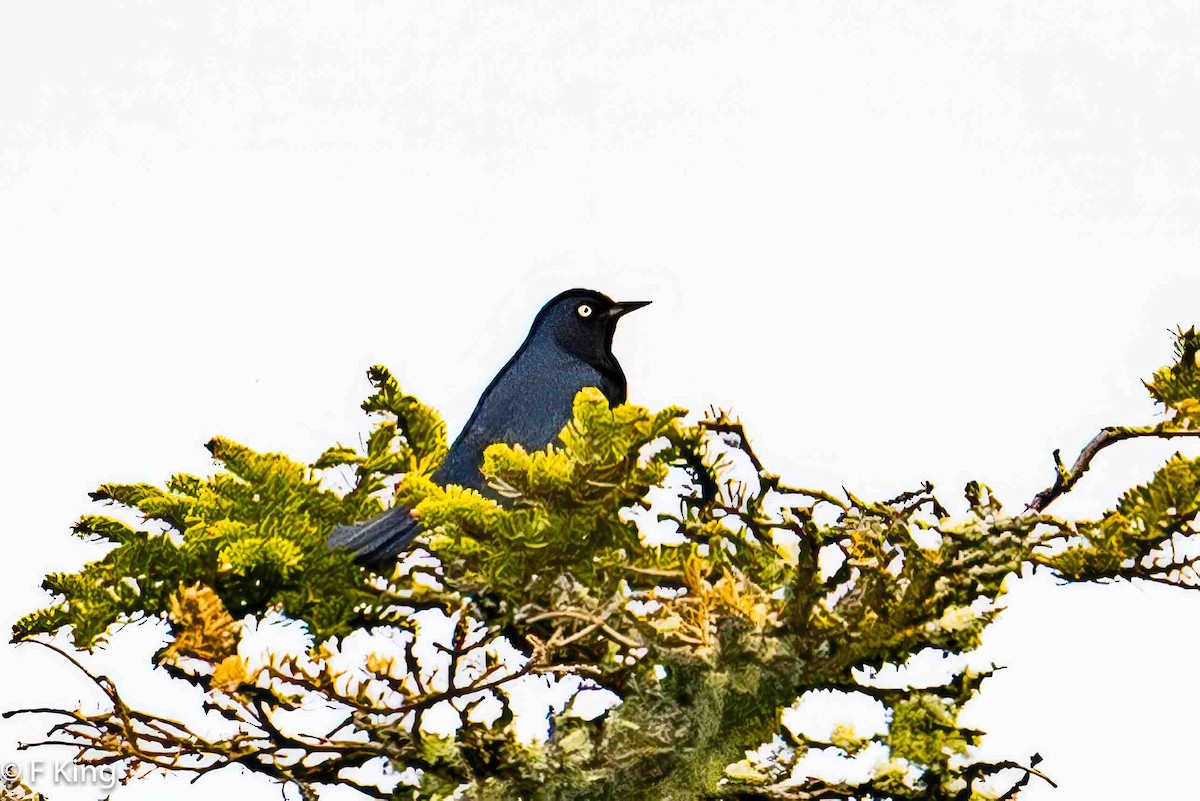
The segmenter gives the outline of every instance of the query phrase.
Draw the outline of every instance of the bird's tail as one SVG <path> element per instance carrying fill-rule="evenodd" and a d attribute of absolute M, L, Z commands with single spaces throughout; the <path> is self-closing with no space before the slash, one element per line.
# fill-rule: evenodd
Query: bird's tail
<path fill-rule="evenodd" d="M 344 548 L 352 551 L 356 562 L 369 567 L 384 567 L 407 549 L 421 529 L 404 506 L 395 506 L 369 520 L 336 528 L 326 541 L 330 548 Z"/>

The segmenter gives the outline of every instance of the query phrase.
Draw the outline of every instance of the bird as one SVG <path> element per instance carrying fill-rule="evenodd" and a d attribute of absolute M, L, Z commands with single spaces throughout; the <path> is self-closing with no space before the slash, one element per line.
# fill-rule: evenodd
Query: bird
<path fill-rule="evenodd" d="M 499 501 L 499 495 L 488 486 L 480 470 L 485 448 L 496 443 L 519 445 L 529 451 L 541 449 L 553 442 L 572 416 L 573 399 L 585 387 L 597 387 L 612 407 L 626 402 L 627 380 L 611 348 L 618 320 L 628 313 L 650 304 L 650 300 L 617 302 L 597 291 L 577 288 L 562 292 L 547 302 L 537 314 L 523 343 L 488 385 L 432 478 L 436 483 L 464 486 Z M 398 504 L 368 520 L 336 528 L 326 540 L 329 547 L 349 550 L 358 564 L 377 569 L 385 567 L 406 551 L 421 529 L 406 507 Z"/>

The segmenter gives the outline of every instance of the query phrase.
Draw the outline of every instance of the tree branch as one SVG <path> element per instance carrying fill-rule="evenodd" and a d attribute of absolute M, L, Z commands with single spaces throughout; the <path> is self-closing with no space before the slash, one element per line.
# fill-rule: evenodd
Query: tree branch
<path fill-rule="evenodd" d="M 1200 429 L 1179 428 L 1164 423 L 1155 426 L 1135 427 L 1112 426 L 1103 428 L 1092 440 L 1087 443 L 1069 469 L 1062 462 L 1059 450 L 1055 449 L 1056 477 L 1054 483 L 1036 494 L 1026 507 L 1025 514 L 1036 514 L 1041 512 L 1059 497 L 1071 491 L 1091 465 L 1092 460 L 1105 448 L 1119 441 L 1138 438 L 1149 438 L 1168 439 L 1180 437 L 1200 437 Z"/>

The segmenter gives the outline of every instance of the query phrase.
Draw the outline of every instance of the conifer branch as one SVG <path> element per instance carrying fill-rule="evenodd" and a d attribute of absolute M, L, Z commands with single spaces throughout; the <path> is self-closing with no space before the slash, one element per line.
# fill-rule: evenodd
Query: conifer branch
<path fill-rule="evenodd" d="M 1200 556 L 1190 556 L 1200 504 L 1200 461 L 1176 455 L 1097 521 L 1046 516 L 1043 509 L 1075 486 L 1100 451 L 1124 439 L 1200 436 L 1200 378 L 1193 367 L 1200 340 L 1189 330 L 1176 362 L 1146 385 L 1175 415 L 1169 424 L 1102 430 L 1068 467 L 1055 452 L 1056 480 L 1013 517 L 983 483 L 967 484 L 968 512 L 952 516 L 927 482 L 884 501 L 786 484 L 761 461 L 741 423 L 723 411 L 690 425 L 674 407 L 656 413 L 630 404 L 612 408 L 598 391 L 581 391 L 559 445 L 537 453 L 497 444 L 486 451 L 484 478 L 504 491 L 505 503 L 429 479 L 446 450 L 444 424 L 380 368 L 371 370 L 373 429 L 359 450 L 335 445 L 310 466 L 217 438 L 211 448 L 225 469 L 208 479 L 179 474 L 165 484 L 104 485 L 96 497 L 174 527 L 168 537 L 94 515 L 81 520 L 76 533 L 110 543 L 109 553 L 78 572 L 46 576 L 54 604 L 19 620 L 13 635 L 64 656 L 102 691 L 107 707 L 94 714 L 33 704 L 5 715 L 48 715 L 52 721 L 40 745 L 70 745 L 78 763 L 201 776 L 235 764 L 296 787 L 309 799 L 322 784 L 348 785 L 373 798 L 400 797 L 341 775 L 374 760 L 418 776 L 403 796 L 432 801 L 459 795 L 494 801 L 603 798 L 619 801 L 708 798 L 774 801 L 845 801 L 868 798 L 968 800 L 1003 773 L 1008 801 L 1040 773 L 1038 762 L 973 760 L 984 733 L 960 724 L 959 715 L 990 674 L 962 669 L 936 686 L 881 688 L 863 679 L 863 671 L 896 665 L 929 648 L 960 656 L 972 651 L 995 616 L 1009 576 L 1040 564 L 1064 580 L 1097 582 L 1138 578 L 1195 589 Z M 209 739 L 181 721 L 130 707 L 113 682 L 43 636 L 67 629 L 84 650 L 140 618 L 168 625 L 171 641 L 154 663 L 206 695 L 201 711 L 222 715 L 233 732 Z M 421 520 L 423 548 L 386 576 L 363 570 L 324 543 L 332 528 L 379 513 L 379 494 L 399 481 L 401 499 Z M 780 727 L 781 713 L 804 695 L 821 690 L 862 695 L 886 707 L 887 726 L 866 738 L 845 732 L 818 743 Z M 549 712 L 550 735 L 533 746 L 516 738 L 513 683 L 534 676 L 573 682 L 566 710 Z M 891 756 L 860 783 L 788 779 L 799 753 L 818 746 L 855 754 L 868 745 L 886 747 Z M 275 648 L 253 664 L 239 653 L 246 618 L 302 622 L 312 641 L 297 653 Z M 578 692 L 603 688 L 621 701 L 594 721 L 582 721 L 569 711 Z M 293 723 L 308 701 L 337 710 L 339 720 L 312 733 Z M 382 648 L 353 662 L 342 637 L 363 628 Z M 321 470 L 354 469 L 355 486 L 342 496 L 321 486 Z M 643 523 L 674 529 L 674 539 L 654 544 Z M 436 709 L 458 721 L 449 735 L 430 724 Z M 788 747 L 750 758 L 778 735 Z M 439 617 L 450 633 L 431 635 L 427 621 Z M 821 503 L 835 507 L 834 520 L 814 512 Z"/>

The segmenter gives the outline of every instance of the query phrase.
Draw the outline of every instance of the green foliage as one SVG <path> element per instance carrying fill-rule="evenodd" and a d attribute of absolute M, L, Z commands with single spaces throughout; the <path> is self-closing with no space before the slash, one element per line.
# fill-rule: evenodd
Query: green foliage
<path fill-rule="evenodd" d="M 361 572 L 346 554 L 329 550 L 324 543 L 334 526 L 375 514 L 384 507 L 375 496 L 389 476 L 409 471 L 432 472 L 446 452 L 445 428 L 437 414 L 401 391 L 386 369 L 375 367 L 369 375 L 377 391 L 362 405 L 366 411 L 392 415 L 375 426 L 363 455 L 341 445 L 327 450 L 311 468 L 280 454 L 262 454 L 218 436 L 206 445 L 225 471 L 206 479 L 184 474 L 173 476 L 163 489 L 147 484 L 105 484 L 92 494 L 94 500 L 111 502 L 147 521 L 162 523 L 162 531 L 138 530 L 112 517 L 86 516 L 74 527 L 77 536 L 114 543 L 116 547 L 78 573 L 47 575 L 43 586 L 61 599 L 56 605 L 21 618 L 13 629 L 17 638 L 52 632 L 69 625 L 77 646 L 90 649 L 113 625 L 147 617 L 165 618 L 179 586 L 198 583 L 213 588 L 233 615 L 261 614 L 272 608 L 305 622 L 318 639 L 345 634 L 364 622 L 364 611 L 380 604 L 379 595 L 363 583 Z M 345 496 L 321 487 L 320 470 L 354 465 L 357 483 Z M 413 427 L 400 429 L 400 419 Z"/>
<path fill-rule="evenodd" d="M 1156 371 L 1152 379 L 1144 384 L 1152 396 L 1171 411 L 1179 423 L 1194 425 L 1200 422 L 1200 373 L 1200 336 L 1193 326 L 1187 330 L 1177 329 L 1175 336 L 1175 359 L 1173 363 Z"/>
<path fill-rule="evenodd" d="M 557 444 L 535 453 L 501 443 L 488 448 L 482 471 L 501 500 L 430 479 L 446 452 L 445 425 L 378 367 L 369 374 L 376 391 L 362 406 L 379 417 L 362 450 L 332 446 L 311 467 L 219 439 L 209 445 L 226 470 L 206 479 L 178 475 L 165 485 L 105 485 L 96 495 L 162 524 L 164 533 L 142 531 L 110 517 L 85 516 L 75 531 L 113 544 L 107 555 L 76 574 L 52 574 L 44 584 L 60 600 L 16 624 L 19 638 L 70 627 L 79 647 L 90 647 L 120 623 L 150 616 L 169 620 L 175 641 L 158 656 L 165 668 L 205 689 L 211 706 L 241 726 L 238 736 L 215 744 L 163 718 L 147 717 L 171 733 L 150 743 L 122 714 L 102 713 L 79 721 L 71 734 L 98 754 L 168 765 L 191 759 L 208 771 L 234 762 L 305 787 L 323 783 L 354 784 L 342 771 L 376 759 L 419 773 L 392 798 L 557 801 L 812 798 L 982 800 L 989 776 L 1016 769 L 1018 778 L 998 798 L 1008 799 L 1037 773 L 1033 764 L 983 762 L 977 753 L 983 734 L 960 725 L 960 712 L 991 674 L 965 667 L 938 685 L 880 687 L 871 676 L 928 652 L 969 655 L 998 611 L 1009 577 L 1033 565 L 1071 582 L 1139 578 L 1193 587 L 1192 563 L 1176 546 L 1193 535 L 1200 504 L 1200 461 L 1176 455 L 1144 485 L 1131 489 L 1099 520 L 1066 521 L 1044 514 L 1044 507 L 1073 486 L 1098 450 L 1124 438 L 1194 436 L 1196 334 L 1180 331 L 1176 364 L 1159 371 L 1147 387 L 1176 414 L 1172 424 L 1107 430 L 1026 509 L 1013 515 L 979 482 L 966 486 L 966 513 L 952 515 L 927 484 L 883 502 L 788 485 L 761 464 L 738 421 L 722 413 L 692 423 L 681 410 L 608 405 L 597 390 L 581 391 Z M 396 496 L 422 524 L 420 552 L 381 577 L 323 545 L 334 525 L 374 515 L 394 479 Z M 622 702 L 592 722 L 558 710 L 547 740 L 519 742 L 512 727 L 515 678 L 577 676 L 582 689 L 610 689 Z M 813 740 L 782 724 L 795 699 L 824 689 L 863 696 L 883 705 L 887 726 L 861 736 L 844 724 L 826 740 Z M 274 614 L 304 622 L 313 636 L 311 651 L 254 662 L 236 652 L 239 618 Z M 873 748 L 886 755 L 863 784 L 841 785 L 790 774 L 800 758 L 816 748 L 852 756 Z M 282 735 L 271 716 L 309 697 L 347 710 L 346 724 L 321 736 Z M 362 626 L 389 633 L 399 652 L 373 654 L 354 668 L 338 667 L 344 635 Z M 424 651 L 415 644 L 435 636 L 418 610 L 443 610 L 452 632 Z M 322 485 L 323 471 L 353 468 L 356 483 L 342 495 Z M 460 722 L 450 733 L 427 725 L 431 709 L 456 712 Z M 123 707 L 114 687 L 104 684 L 116 710 Z"/>
<path fill-rule="evenodd" d="M 445 562 L 455 563 L 456 587 L 485 589 L 489 594 L 515 605 L 528 599 L 528 578 L 541 575 L 551 582 L 565 570 L 591 591 L 612 594 L 629 575 L 628 567 L 635 552 L 642 550 L 636 528 L 620 517 L 621 510 L 639 503 L 648 490 L 666 477 L 667 466 L 679 458 L 679 443 L 687 434 L 678 422 L 684 411 L 673 408 L 652 415 L 643 408 L 627 405 L 611 410 L 598 389 L 584 389 L 574 401 L 574 417 L 561 434 L 562 447 L 529 454 L 521 446 L 493 445 L 486 450 L 482 472 L 507 500 L 505 508 L 475 492 L 456 487 L 442 488 L 426 478 L 408 477 L 401 488 L 400 500 L 411 507 L 428 534 L 431 548 Z M 643 456 L 650 445 L 661 438 L 658 448 Z"/>
<path fill-rule="evenodd" d="M 958 728 L 956 711 L 939 697 L 932 695 L 919 695 L 907 699 L 897 704 L 893 711 L 893 718 L 890 728 L 889 742 L 893 755 L 922 766 L 944 766 L 951 756 L 966 754 L 968 742 Z"/>
<path fill-rule="evenodd" d="M 1149 483 L 1129 489 L 1114 508 L 1097 521 L 1080 521 L 1074 528 L 1081 535 L 1062 552 L 1036 558 L 1040 563 L 1051 567 L 1066 578 L 1079 581 L 1104 579 L 1119 576 L 1138 576 L 1177 583 L 1191 568 L 1195 559 L 1175 559 L 1172 555 L 1161 554 L 1165 559 L 1155 559 L 1161 549 L 1168 547 L 1179 537 L 1187 537 L 1194 533 L 1193 524 L 1200 509 L 1200 461 L 1176 454 L 1157 472 Z"/>

